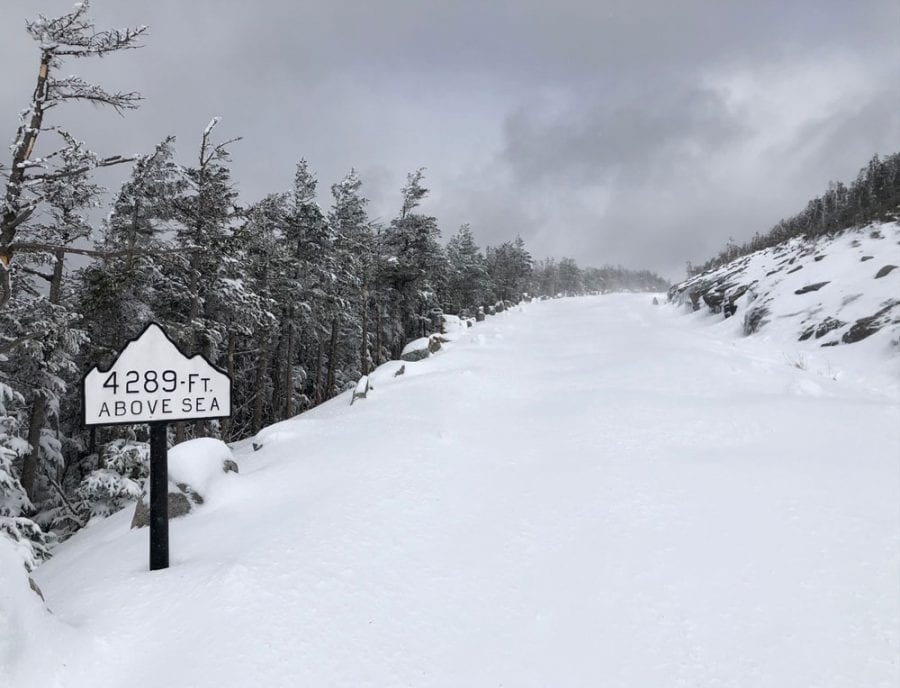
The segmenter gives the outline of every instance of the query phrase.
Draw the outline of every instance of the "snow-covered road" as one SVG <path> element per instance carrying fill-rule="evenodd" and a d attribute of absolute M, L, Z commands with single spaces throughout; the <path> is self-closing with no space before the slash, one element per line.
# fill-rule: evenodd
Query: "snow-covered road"
<path fill-rule="evenodd" d="M 729 339 L 668 307 L 653 307 L 648 295 L 614 295 L 534 303 L 489 319 L 425 362 L 381 367 L 373 376 L 374 392 L 351 407 L 346 396 L 262 433 L 263 449 L 238 448 L 239 476 L 228 476 L 195 514 L 172 522 L 172 569 L 147 573 L 147 531 L 129 531 L 130 510 L 80 532 L 37 572 L 57 629 L 43 660 L 23 649 L 15 685 L 84 687 L 475 686 L 800 686 L 895 687 L 900 679 L 900 408 L 895 397 L 828 368 L 818 370 L 771 344 Z"/>

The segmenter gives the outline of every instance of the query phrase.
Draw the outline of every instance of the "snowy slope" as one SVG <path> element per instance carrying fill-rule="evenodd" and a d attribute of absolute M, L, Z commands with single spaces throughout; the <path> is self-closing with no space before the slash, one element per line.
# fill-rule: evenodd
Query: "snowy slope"
<path fill-rule="evenodd" d="M 0 685 L 85 687 L 292 686 L 896 686 L 900 677 L 900 480 L 899 406 L 888 375 L 869 377 L 864 361 L 849 357 L 837 362 L 856 374 L 829 376 L 789 364 L 780 345 L 736 337 L 669 307 L 654 307 L 647 295 L 613 295 L 537 302 L 488 319 L 421 362 L 387 364 L 373 374 L 368 397 L 351 405 L 348 394 L 261 433 L 254 453 L 249 442 L 235 449 L 242 473 L 222 479 L 195 513 L 172 522 L 172 568 L 147 572 L 147 531 L 129 531 L 130 513 L 120 513 L 77 534 L 34 573 L 53 611 L 42 639 L 21 638 L 0 662 Z"/>
<path fill-rule="evenodd" d="M 775 340 L 802 340 L 819 347 L 853 344 L 873 336 L 885 346 L 900 347 L 900 224 L 892 222 L 851 229 L 836 236 L 811 239 L 796 238 L 777 246 L 759 251 L 683 282 L 669 290 L 670 300 L 722 315 L 726 304 L 733 304 L 737 317 L 732 319 L 731 329 L 741 329 L 746 334 L 761 332 Z"/>

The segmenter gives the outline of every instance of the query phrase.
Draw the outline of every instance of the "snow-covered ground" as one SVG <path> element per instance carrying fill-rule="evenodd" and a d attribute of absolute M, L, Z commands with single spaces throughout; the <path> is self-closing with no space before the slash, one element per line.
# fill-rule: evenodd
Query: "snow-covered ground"
<path fill-rule="evenodd" d="M 372 374 L 369 395 L 350 406 L 349 394 L 261 433 L 257 453 L 247 442 L 234 450 L 241 470 L 216 482 L 202 507 L 171 524 L 172 568 L 147 572 L 147 530 L 129 530 L 131 509 L 80 532 L 34 573 L 54 614 L 34 615 L 37 597 L 28 592 L 0 626 L 0 685 L 21 688 L 295 686 L 754 686 L 897 687 L 900 677 L 900 411 L 897 392 L 898 358 L 883 341 L 820 349 L 822 358 L 797 364 L 794 342 L 738 337 L 713 316 L 652 304 L 650 295 L 612 295 L 530 303 L 480 323 L 424 361 L 388 364 Z"/>

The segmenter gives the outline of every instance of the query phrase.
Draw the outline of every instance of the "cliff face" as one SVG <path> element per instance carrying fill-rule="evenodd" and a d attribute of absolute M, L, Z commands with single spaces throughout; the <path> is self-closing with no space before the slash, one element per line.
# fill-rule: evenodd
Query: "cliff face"
<path fill-rule="evenodd" d="M 813 239 L 795 238 L 777 246 L 759 251 L 675 285 L 668 292 L 669 301 L 688 306 L 694 311 L 705 309 L 722 316 L 740 318 L 744 335 L 763 331 L 780 333 L 801 341 L 812 341 L 824 346 L 851 344 L 880 332 L 896 347 L 900 341 L 900 225 L 893 222 L 846 230 L 838 235 Z"/>

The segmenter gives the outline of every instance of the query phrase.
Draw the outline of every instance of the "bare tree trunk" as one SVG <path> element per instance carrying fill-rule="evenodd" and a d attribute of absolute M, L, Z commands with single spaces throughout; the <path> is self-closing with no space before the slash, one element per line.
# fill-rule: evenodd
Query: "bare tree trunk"
<path fill-rule="evenodd" d="M 362 290 L 361 317 L 361 329 L 362 333 L 360 347 L 360 369 L 361 375 L 367 375 L 369 371 L 368 336 L 369 338 L 368 307 L 368 286 L 364 284 Z"/>
<path fill-rule="evenodd" d="M 64 267 L 65 255 L 65 251 L 64 247 L 58 247 L 55 252 L 55 262 L 51 278 L 48 298 L 50 303 L 57 305 L 60 303 L 62 294 L 62 286 Z"/>
<path fill-rule="evenodd" d="M 293 345 L 293 307 L 289 312 L 288 329 L 285 354 L 284 391 L 283 418 L 289 418 L 293 416 L 293 390 L 294 386 L 293 375 L 293 360 L 294 356 Z"/>
<path fill-rule="evenodd" d="M 227 342 L 226 363 L 226 370 L 230 379 L 234 381 L 235 370 L 234 365 L 235 343 L 235 335 L 229 330 Z M 231 440 L 232 419 L 229 417 L 222 421 L 222 437 L 225 442 Z"/>
<path fill-rule="evenodd" d="M 376 302 L 376 331 L 375 354 L 375 362 L 376 366 L 381 365 L 382 361 L 382 349 L 383 345 L 382 336 L 382 319 L 381 304 Z"/>
<path fill-rule="evenodd" d="M 316 405 L 320 404 L 323 400 L 323 374 L 324 364 L 324 348 L 322 342 L 322 332 L 317 332 L 317 358 L 314 388 L 314 401 Z"/>
<path fill-rule="evenodd" d="M 265 379 L 268 367 L 269 357 L 269 348 L 265 340 L 261 340 L 259 348 L 259 355 L 257 359 L 257 363 L 254 387 L 254 393 L 255 393 L 251 423 L 251 433 L 255 435 L 262 427 L 264 404 L 265 397 L 264 393 L 265 387 Z"/>
<path fill-rule="evenodd" d="M 16 228 L 30 216 L 34 206 L 21 205 L 22 195 L 25 189 L 26 163 L 31 157 L 38 135 L 41 131 L 47 97 L 49 70 L 53 55 L 45 49 L 42 53 L 36 84 L 31 103 L 31 118 L 26 127 L 24 121 L 19 129 L 13 148 L 13 159 L 10 167 L 5 190 L 5 211 L 0 219 L 0 271 L 6 273 L 1 280 L 3 288 L 0 292 L 0 308 L 4 307 L 9 298 L 10 292 L 8 286 L 8 270 L 12 255 L 10 247 L 16 233 Z"/>
<path fill-rule="evenodd" d="M 30 416 L 27 440 L 31 448 L 29 452 L 24 458 L 22 472 L 22 485 L 29 499 L 33 502 L 35 498 L 35 479 L 40 456 L 40 436 L 46 416 L 46 400 L 42 394 L 37 394 L 34 400 Z"/>
<path fill-rule="evenodd" d="M 328 369 L 325 394 L 325 399 L 329 399 L 334 396 L 337 349 L 337 342 L 339 330 L 339 322 L 337 316 L 332 319 L 329 352 Z"/>

